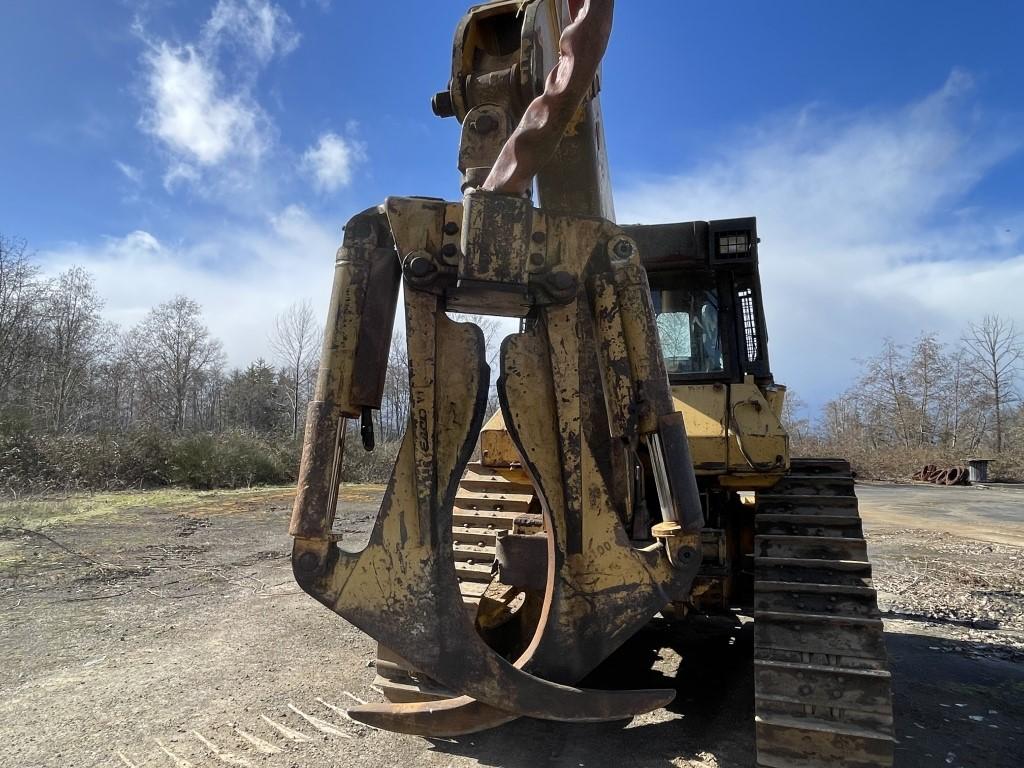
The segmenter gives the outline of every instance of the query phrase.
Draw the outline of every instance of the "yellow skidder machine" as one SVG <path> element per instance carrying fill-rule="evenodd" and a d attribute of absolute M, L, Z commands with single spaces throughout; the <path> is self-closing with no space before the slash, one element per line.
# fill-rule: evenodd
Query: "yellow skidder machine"
<path fill-rule="evenodd" d="M 892 761 L 892 711 L 882 630 L 849 466 L 844 461 L 792 459 L 779 417 L 785 390 L 771 378 L 758 272 L 758 240 L 754 218 L 644 226 L 615 225 L 599 103 L 600 65 L 611 31 L 613 0 L 500 0 L 472 8 L 457 27 L 450 88 L 434 97 L 434 113 L 461 122 L 462 200 L 393 197 L 349 221 L 338 257 L 320 376 L 310 411 L 291 532 L 295 578 L 305 591 L 379 641 L 378 681 L 389 702 L 357 707 L 350 716 L 376 727 L 429 736 L 451 736 L 492 728 L 521 716 L 575 722 L 625 719 L 666 705 L 674 690 L 586 690 L 577 683 L 655 616 L 740 611 L 754 617 L 757 752 L 761 766 L 889 766 Z M 379 408 L 398 299 L 404 301 L 411 407 L 407 430 L 369 542 L 361 551 L 349 551 L 333 528 L 346 423 L 359 420 L 366 449 L 373 449 L 372 411 Z M 490 379 L 482 332 L 448 312 L 518 317 L 521 330 L 503 341 L 497 378 L 500 413 L 483 425 Z"/>

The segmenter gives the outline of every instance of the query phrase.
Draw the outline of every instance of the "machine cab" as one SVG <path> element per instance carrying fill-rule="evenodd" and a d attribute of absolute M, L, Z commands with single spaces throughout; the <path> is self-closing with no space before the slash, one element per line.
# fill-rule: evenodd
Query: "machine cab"
<path fill-rule="evenodd" d="M 637 241 L 648 275 L 661 346 L 677 409 L 683 412 L 697 475 L 717 475 L 722 486 L 755 488 L 772 484 L 789 464 L 788 438 L 779 420 L 785 388 L 775 384 L 771 374 L 758 268 L 758 239 L 754 217 L 706 222 L 631 226 L 623 228 Z"/>

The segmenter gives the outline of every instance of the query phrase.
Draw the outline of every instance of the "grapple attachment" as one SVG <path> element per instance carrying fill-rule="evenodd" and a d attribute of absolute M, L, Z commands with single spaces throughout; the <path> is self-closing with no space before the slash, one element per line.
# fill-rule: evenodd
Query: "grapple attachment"
<path fill-rule="evenodd" d="M 611 26 L 612 0 L 573 0 L 567 4 L 536 0 L 526 4 L 528 16 L 558 5 L 569 23 L 561 37 L 561 53 L 543 89 L 503 144 L 463 141 L 465 157 L 486 157 L 489 171 L 479 191 L 473 191 L 476 167 L 463 167 L 468 189 L 463 203 L 396 197 L 350 221 L 339 259 L 316 399 L 311 405 L 292 527 L 294 573 L 303 589 L 459 696 L 439 705 L 368 705 L 352 711 L 353 717 L 383 728 L 436 735 L 478 730 L 521 715 L 569 721 L 618 720 L 662 706 L 675 695 L 671 690 L 593 691 L 573 686 L 670 601 L 686 598 L 700 561 L 701 514 L 682 419 L 673 409 L 648 288 L 635 243 L 604 218 L 557 216 L 533 208 L 524 192 L 562 143 L 591 90 Z M 505 421 L 540 499 L 547 533 L 544 597 L 534 637 L 518 659 L 505 659 L 484 643 L 465 610 L 456 579 L 451 528 L 455 492 L 482 423 L 489 381 L 482 335 L 477 327 L 449 319 L 446 310 L 523 318 L 523 331 L 504 342 L 498 391 Z M 368 545 L 360 552 L 346 551 L 332 531 L 346 418 L 367 418 L 380 401 L 399 283 L 404 285 L 411 404 L 408 427 Z M 622 525 L 631 507 L 630 476 L 639 439 L 646 441 L 655 470 L 664 523 L 655 529 L 656 543 L 636 549 Z M 466 122 L 480 128 L 515 99 L 501 107 L 463 103 Z M 539 37 L 533 37 L 533 72 L 552 58 Z M 501 2 L 483 7 L 482 14 L 522 8 L 523 3 Z"/>
<path fill-rule="evenodd" d="M 523 199 L 477 191 L 463 205 L 418 199 L 389 199 L 384 211 L 364 214 L 350 222 L 339 260 L 333 309 L 316 400 L 312 405 L 292 527 L 295 577 L 306 591 L 447 687 L 504 713 L 573 721 L 620 719 L 662 706 L 672 698 L 672 691 L 588 691 L 571 687 L 671 600 L 685 596 L 699 562 L 700 511 L 693 489 L 678 481 L 666 508 L 677 511 L 678 534 L 646 549 L 633 549 L 621 523 L 627 477 L 615 457 L 635 431 L 663 436 L 664 445 L 682 446 L 660 357 L 650 358 L 653 311 L 636 251 L 609 222 L 547 216 Z M 489 377 L 480 329 L 448 319 L 445 308 L 465 303 L 514 308 L 532 316 L 528 330 L 505 340 L 499 391 L 505 418 L 541 500 L 548 531 L 546 588 L 538 631 L 526 652 L 514 664 L 495 653 L 480 639 L 462 603 L 453 560 L 451 517 L 455 491 L 482 423 Z M 344 421 L 373 406 L 378 371 L 357 370 L 358 359 L 382 360 L 380 330 L 361 321 L 364 312 L 397 293 L 397 270 L 374 262 L 397 260 L 389 242 L 402 254 L 411 400 L 408 428 L 369 543 L 360 553 L 343 550 L 332 532 Z M 461 230 L 457 259 L 447 259 L 446 239 Z M 387 726 L 390 711 L 355 715 Z M 500 249 L 511 257 L 500 270 L 488 269 Z M 688 455 L 672 456 L 667 464 L 688 467 Z"/>

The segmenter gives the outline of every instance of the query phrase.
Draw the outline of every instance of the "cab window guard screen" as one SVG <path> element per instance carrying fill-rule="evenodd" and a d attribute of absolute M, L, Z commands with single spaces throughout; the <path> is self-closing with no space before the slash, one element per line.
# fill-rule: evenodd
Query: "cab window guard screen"
<path fill-rule="evenodd" d="M 751 287 L 739 289 L 737 296 L 739 302 L 746 358 L 749 363 L 759 362 L 761 358 L 761 347 L 754 293 Z"/>

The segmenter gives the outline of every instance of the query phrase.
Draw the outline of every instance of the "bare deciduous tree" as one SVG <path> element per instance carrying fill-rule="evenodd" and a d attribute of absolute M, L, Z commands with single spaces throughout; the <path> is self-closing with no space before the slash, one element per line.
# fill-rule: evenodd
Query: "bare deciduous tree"
<path fill-rule="evenodd" d="M 941 443 L 953 450 L 974 451 L 983 440 L 988 423 L 986 409 L 978 405 L 984 401 L 982 383 L 967 361 L 968 352 L 962 344 L 950 353 L 943 364 L 947 370 L 944 387 L 939 395 L 943 422 L 943 431 Z"/>
<path fill-rule="evenodd" d="M 166 435 L 161 431 L 247 434 L 260 444 L 291 449 L 284 436 L 298 436 L 315 380 L 321 331 L 308 302 L 294 304 L 277 318 L 269 340 L 277 359 L 274 366 L 260 360 L 225 375 L 221 347 L 203 324 L 199 305 L 182 295 L 155 308 L 127 335 L 101 319 L 102 303 L 86 273 L 76 267 L 50 280 L 32 260 L 23 243 L 0 237 L 0 437 L 30 433 L 43 446 L 60 444 L 67 432 L 79 433 L 66 443 L 93 447 L 108 439 L 81 440 L 90 433 L 120 433 L 133 439 L 109 441 L 113 445 L 154 445 L 151 464 L 140 477 L 162 477 L 160 446 L 171 442 L 210 446 L 213 435 Z M 1011 322 L 991 315 L 962 333 L 962 344 L 947 347 L 936 333 L 924 333 L 906 348 L 887 338 L 875 356 L 863 362 L 855 385 L 825 406 L 818 423 L 812 427 L 800 400 L 790 391 L 783 414 L 795 456 L 831 454 L 848 457 L 869 476 L 907 476 L 924 462 L 957 462 L 986 445 L 999 452 L 999 471 L 1010 477 L 1024 477 L 1024 410 L 1018 390 L 1024 366 L 1024 339 Z M 372 460 L 386 464 L 407 425 L 409 414 L 409 365 L 402 330 L 395 333 L 387 366 L 382 406 L 374 420 L 383 450 Z M 501 336 L 513 329 L 506 321 L 484 316 L 451 315 L 455 320 L 477 324 L 483 332 L 487 363 L 497 371 Z M 659 328 L 666 351 L 690 347 L 690 327 L 676 324 Z M 491 411 L 497 406 L 492 380 Z"/>
<path fill-rule="evenodd" d="M 154 308 L 132 331 L 132 347 L 138 374 L 148 406 L 165 426 L 176 433 L 186 429 L 187 407 L 194 389 L 200 385 L 208 374 L 222 367 L 224 356 L 220 342 L 212 338 L 207 328 L 202 322 L 200 305 L 192 299 L 180 295 Z"/>
<path fill-rule="evenodd" d="M 849 394 L 845 394 L 825 404 L 823 415 L 823 428 L 828 441 L 841 446 L 862 441 L 864 430 L 859 411 L 857 398 Z"/>
<path fill-rule="evenodd" d="M 794 452 L 799 454 L 801 446 L 805 444 L 811 433 L 811 425 L 807 413 L 807 404 L 794 390 L 788 390 L 785 394 L 781 417 L 782 424 L 786 429 L 790 437 L 790 442 Z"/>
<path fill-rule="evenodd" d="M 858 397 L 865 403 L 864 414 L 872 432 L 872 440 L 877 443 L 888 444 L 895 440 L 907 448 L 911 447 L 912 422 L 906 372 L 907 362 L 903 348 L 891 339 L 886 339 L 880 354 L 865 361 L 865 372 L 857 386 Z"/>
<path fill-rule="evenodd" d="M 405 430 L 409 414 L 409 372 L 407 352 L 404 336 L 396 331 L 393 335 L 389 354 L 381 409 L 378 415 L 380 438 L 385 442 L 391 442 L 400 438 Z"/>
<path fill-rule="evenodd" d="M 12 397 L 11 387 L 16 380 L 28 371 L 41 317 L 39 305 L 43 289 L 38 267 L 32 264 L 24 241 L 7 238 L 0 233 L 0 403 L 9 402 Z"/>
<path fill-rule="evenodd" d="M 72 407 L 88 388 L 90 371 L 110 350 L 115 332 L 111 325 L 103 321 L 100 315 L 103 305 L 89 274 L 76 266 L 61 274 L 50 287 L 46 294 L 44 331 L 41 335 L 41 379 L 40 406 L 46 409 L 50 429 L 55 432 L 64 431 L 74 420 L 85 416 L 86 407 Z"/>
<path fill-rule="evenodd" d="M 935 431 L 939 421 L 940 395 L 948 383 L 948 373 L 943 347 L 935 333 L 923 333 L 914 343 L 910 350 L 907 365 L 906 385 L 908 392 L 908 398 L 913 409 L 913 418 L 918 445 L 922 446 L 934 444 L 936 438 Z"/>
<path fill-rule="evenodd" d="M 322 329 L 317 321 L 310 302 L 306 300 L 300 303 L 294 303 L 276 317 L 270 343 L 282 366 L 287 371 L 289 383 L 288 402 L 291 415 L 292 438 L 297 437 L 305 406 L 309 399 L 311 386 L 315 379 L 322 338 Z"/>
<path fill-rule="evenodd" d="M 131 337 L 113 328 L 109 353 L 96 368 L 94 373 L 95 379 L 97 416 L 96 423 L 103 429 L 118 432 L 128 430 L 134 422 L 139 389 Z"/>
<path fill-rule="evenodd" d="M 1024 354 L 1020 335 L 1012 321 L 1008 321 L 997 315 L 986 315 L 980 324 L 971 323 L 963 339 L 967 353 L 966 358 L 967 364 L 983 383 L 994 417 L 995 439 L 995 451 L 1002 454 L 1005 428 L 1005 409 L 1017 400 L 1018 394 L 1016 386 Z"/>

